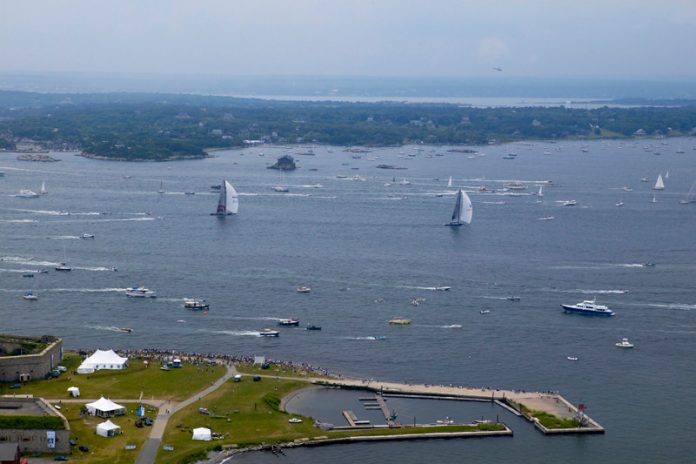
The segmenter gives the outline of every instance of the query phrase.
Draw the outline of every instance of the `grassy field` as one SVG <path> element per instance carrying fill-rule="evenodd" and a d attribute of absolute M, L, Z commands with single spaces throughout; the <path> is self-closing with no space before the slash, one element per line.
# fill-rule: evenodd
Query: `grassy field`
<path fill-rule="evenodd" d="M 561 418 L 557 416 L 541 411 L 534 410 L 530 412 L 532 416 L 538 419 L 541 424 L 548 429 L 564 429 L 581 427 L 581 424 L 578 420 L 569 418 Z"/>
<path fill-rule="evenodd" d="M 68 398 L 67 388 L 71 386 L 79 387 L 83 398 L 97 398 L 102 397 L 136 399 L 143 393 L 143 398 L 169 399 L 176 401 L 186 399 L 224 375 L 226 369 L 222 366 L 196 366 L 184 364 L 182 368 L 163 371 L 159 369 L 159 365 L 152 363 L 147 368 L 141 360 L 130 360 L 128 368 L 124 371 L 104 370 L 88 375 L 72 374 L 82 361 L 77 354 L 67 354 L 62 364 L 69 370 L 56 379 L 33 381 L 26 384 L 20 389 L 9 389 L 9 384 L 0 384 L 0 394 L 31 394 L 53 399 Z"/>
<path fill-rule="evenodd" d="M 63 403 L 60 410 L 70 422 L 71 432 L 71 438 L 77 441 L 77 446 L 73 447 L 73 452 L 70 456 L 70 461 L 83 462 L 93 464 L 132 464 L 135 460 L 150 432 L 150 427 L 136 428 L 134 422 L 138 419 L 135 410 L 138 404 L 132 403 L 125 403 L 128 413 L 110 420 L 121 427 L 124 434 L 109 438 L 96 435 L 96 425 L 106 420 L 92 416 L 80 417 L 80 410 L 83 404 L 71 403 Z M 157 414 L 156 408 L 147 405 L 147 416 L 154 419 Z M 81 445 L 87 445 L 90 452 L 84 453 L 76 448 Z M 128 444 L 136 445 L 136 449 L 132 450 L 123 449 Z"/>
<path fill-rule="evenodd" d="M 253 382 L 248 377 L 238 383 L 230 381 L 214 393 L 182 410 L 170 419 L 162 443 L 174 447 L 174 451 L 159 450 L 157 462 L 176 464 L 191 462 L 194 455 L 203 459 L 202 451 L 233 445 L 241 447 L 263 443 L 267 444 L 289 442 L 298 439 L 325 436 L 336 438 L 349 436 L 410 434 L 436 432 L 450 432 L 496 430 L 504 429 L 503 424 L 481 424 L 477 426 L 456 426 L 392 429 L 380 429 L 353 431 L 327 432 L 314 427 L 311 418 L 281 412 L 278 408 L 281 398 L 293 391 L 309 386 L 306 382 L 281 379 L 264 378 L 259 382 Z M 223 439 L 209 442 L 196 442 L 191 440 L 192 430 L 198 427 L 209 427 L 212 431 L 223 435 Z M 290 417 L 299 417 L 304 420 L 299 424 L 287 423 Z M 209 410 L 212 415 L 201 414 L 198 409 L 202 407 Z"/>
<path fill-rule="evenodd" d="M 254 365 L 250 363 L 240 363 L 235 365 L 235 366 L 240 373 L 249 374 L 269 375 L 282 377 L 315 378 L 327 378 L 327 376 L 323 376 L 317 373 L 297 368 L 293 368 L 271 363 L 268 369 L 263 369 L 258 365 Z"/>

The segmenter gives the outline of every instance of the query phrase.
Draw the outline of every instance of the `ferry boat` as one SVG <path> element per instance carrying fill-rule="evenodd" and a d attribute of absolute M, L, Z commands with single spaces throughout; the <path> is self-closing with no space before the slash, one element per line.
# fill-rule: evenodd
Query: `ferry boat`
<path fill-rule="evenodd" d="M 144 287 L 130 287 L 126 289 L 126 296 L 132 298 L 155 298 L 157 293 Z"/>
<path fill-rule="evenodd" d="M 561 306 L 566 313 L 570 313 L 593 316 L 604 316 L 608 317 L 616 315 L 613 311 L 606 306 L 597 304 L 595 299 L 591 300 L 585 300 L 574 305 L 561 304 Z"/>
<path fill-rule="evenodd" d="M 633 344 L 630 342 L 629 342 L 628 338 L 621 338 L 623 339 L 619 342 L 615 343 L 615 346 L 620 348 L 631 349 L 629 348 L 634 348 L 634 344 Z"/>
<path fill-rule="evenodd" d="M 265 337 L 278 337 L 280 332 L 266 328 L 259 332 L 259 335 Z"/>
<path fill-rule="evenodd" d="M 203 299 L 184 298 L 184 308 L 192 310 L 205 310 L 209 309 L 209 304 Z"/>
<path fill-rule="evenodd" d="M 281 319 L 278 321 L 278 325 L 283 326 L 295 326 L 295 327 L 299 326 L 299 320 L 294 319 L 290 318 L 292 319 Z"/>

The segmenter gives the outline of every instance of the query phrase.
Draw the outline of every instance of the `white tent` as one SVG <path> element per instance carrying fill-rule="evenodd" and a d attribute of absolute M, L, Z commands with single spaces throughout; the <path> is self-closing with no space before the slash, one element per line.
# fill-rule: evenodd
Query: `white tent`
<path fill-rule="evenodd" d="M 96 430 L 96 434 L 105 437 L 114 436 L 117 434 L 121 433 L 121 427 L 113 423 L 109 420 L 104 422 L 97 425 Z"/>
<path fill-rule="evenodd" d="M 125 358 L 118 355 L 112 350 L 105 351 L 101 350 L 96 350 L 93 354 L 83 361 L 83 363 L 78 367 L 77 372 L 79 374 L 89 374 L 102 369 L 111 369 L 118 370 L 125 369 L 128 365 L 128 358 Z"/>
<path fill-rule="evenodd" d="M 80 391 L 78 387 L 72 386 L 67 389 L 67 390 L 70 396 L 75 397 L 79 397 L 80 395 Z"/>
<path fill-rule="evenodd" d="M 101 397 L 100 399 L 92 403 L 86 404 L 86 407 L 89 413 L 89 414 L 102 417 L 110 417 L 116 415 L 120 415 L 125 414 L 126 408 L 108 399 Z"/>
<path fill-rule="evenodd" d="M 207 441 L 211 441 L 212 438 L 211 429 L 202 427 L 200 428 L 193 429 L 193 434 L 192 439 L 194 440 Z"/>

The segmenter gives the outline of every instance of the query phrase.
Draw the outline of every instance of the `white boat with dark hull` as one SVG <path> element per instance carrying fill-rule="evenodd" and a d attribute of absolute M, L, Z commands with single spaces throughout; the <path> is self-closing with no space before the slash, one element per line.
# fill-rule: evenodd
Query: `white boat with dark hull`
<path fill-rule="evenodd" d="M 192 310 L 209 310 L 209 304 L 203 299 L 184 298 L 184 308 Z"/>
<path fill-rule="evenodd" d="M 38 198 L 39 194 L 31 190 L 27 189 L 21 189 L 18 194 L 15 195 L 15 197 L 20 198 Z"/>
<path fill-rule="evenodd" d="M 259 335 L 263 337 L 279 337 L 279 332 L 275 330 L 272 330 L 267 328 L 259 332 Z"/>
<path fill-rule="evenodd" d="M 472 203 L 468 195 L 461 188 L 457 193 L 455 205 L 451 218 L 451 222 L 444 225 L 452 227 L 459 227 L 465 224 L 468 225 L 472 222 L 473 210 Z"/>
<path fill-rule="evenodd" d="M 614 311 L 604 305 L 596 304 L 596 299 L 591 300 L 585 300 L 579 303 L 573 305 L 563 304 L 561 305 L 565 313 L 578 314 L 592 316 L 599 316 L 610 317 L 615 315 Z"/>
<path fill-rule="evenodd" d="M 144 287 L 130 287 L 126 289 L 126 296 L 130 298 L 155 298 L 157 293 Z"/>
<path fill-rule="evenodd" d="M 228 181 L 224 180 L 221 186 L 219 199 L 217 209 L 215 213 L 211 213 L 211 215 L 222 217 L 229 215 L 233 215 L 238 213 L 239 205 L 238 195 L 235 189 Z"/>
<path fill-rule="evenodd" d="M 292 319 L 281 319 L 278 321 L 278 325 L 282 326 L 291 327 L 295 327 L 299 326 L 299 320 L 290 318 Z"/>
<path fill-rule="evenodd" d="M 311 288 L 306 286 L 300 286 L 296 288 L 296 292 L 299 293 L 309 293 L 311 292 Z"/>
<path fill-rule="evenodd" d="M 38 296 L 34 295 L 31 291 L 29 291 L 23 295 L 22 298 L 25 300 L 32 301 L 36 301 L 38 300 Z"/>

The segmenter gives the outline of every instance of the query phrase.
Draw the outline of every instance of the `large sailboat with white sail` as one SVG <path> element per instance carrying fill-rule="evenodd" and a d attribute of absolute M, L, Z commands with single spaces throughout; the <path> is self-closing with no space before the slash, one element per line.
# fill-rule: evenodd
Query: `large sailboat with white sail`
<path fill-rule="evenodd" d="M 656 182 L 653 188 L 653 190 L 663 190 L 666 188 L 665 187 L 662 175 L 660 174 L 659 174 Z"/>
<path fill-rule="evenodd" d="M 467 193 L 460 189 L 457 193 L 455 205 L 451 218 L 451 221 L 446 226 L 456 227 L 464 225 L 464 224 L 469 225 L 471 222 L 473 214 L 473 210 L 472 203 Z"/>
<path fill-rule="evenodd" d="M 232 185 L 224 179 L 221 186 L 217 209 L 215 213 L 211 213 L 211 215 L 220 216 L 224 217 L 224 216 L 236 214 L 238 213 L 239 205 L 238 194 Z"/>

